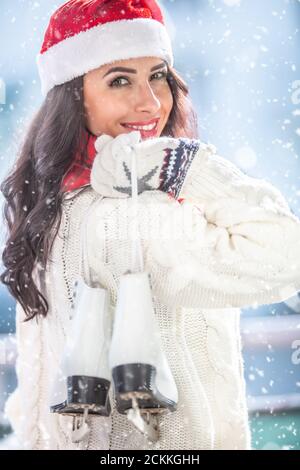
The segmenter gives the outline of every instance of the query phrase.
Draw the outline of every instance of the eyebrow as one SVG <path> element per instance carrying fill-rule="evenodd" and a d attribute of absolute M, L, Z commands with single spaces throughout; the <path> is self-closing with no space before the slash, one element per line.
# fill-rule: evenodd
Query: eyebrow
<path fill-rule="evenodd" d="M 134 69 L 133 69 L 122 67 L 113 67 L 107 71 L 103 77 L 103 78 L 107 76 L 109 74 L 115 72 L 123 72 L 132 73 L 136 74 L 138 72 Z M 151 68 L 151 71 L 154 71 L 163 67 L 164 65 L 166 68 L 167 64 L 164 62 L 163 62 Z"/>

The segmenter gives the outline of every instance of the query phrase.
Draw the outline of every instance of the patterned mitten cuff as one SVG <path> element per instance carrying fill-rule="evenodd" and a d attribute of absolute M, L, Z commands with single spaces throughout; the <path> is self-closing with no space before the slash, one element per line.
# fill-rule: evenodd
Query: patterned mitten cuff
<path fill-rule="evenodd" d="M 107 135 L 100 136 L 95 142 L 97 154 L 94 160 L 91 172 L 91 185 L 95 191 L 106 197 L 126 198 L 131 196 L 131 178 L 132 150 L 136 151 L 136 159 L 138 183 L 138 194 L 148 190 L 160 190 L 170 193 L 173 197 L 177 198 L 189 168 L 200 146 L 200 141 L 186 138 L 159 137 L 142 141 L 140 131 L 134 131 L 127 134 L 121 134 L 115 138 Z"/>

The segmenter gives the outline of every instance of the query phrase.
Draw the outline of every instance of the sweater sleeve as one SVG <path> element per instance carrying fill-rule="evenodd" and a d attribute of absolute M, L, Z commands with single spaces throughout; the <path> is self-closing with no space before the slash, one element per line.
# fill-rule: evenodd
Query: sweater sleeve
<path fill-rule="evenodd" d="M 280 192 L 267 181 L 247 176 L 233 164 L 217 154 L 214 146 L 202 144 L 185 170 L 183 182 L 179 187 L 178 198 L 158 190 L 146 191 L 139 196 L 139 228 L 142 238 L 144 267 L 150 274 L 153 293 L 161 302 L 171 307 L 202 308 L 240 308 L 280 302 L 294 295 L 300 288 L 300 221 L 290 210 L 286 201 Z M 128 240 L 132 219 L 132 199 L 113 201 L 109 198 L 93 210 L 86 227 L 89 233 L 89 258 L 95 274 L 107 279 L 106 286 L 112 285 L 120 275 L 130 268 L 130 255 L 131 245 Z"/>
<path fill-rule="evenodd" d="M 40 357 L 40 328 L 41 324 L 34 319 L 24 323 L 25 315 L 24 310 L 18 302 L 16 304 L 16 345 L 17 355 L 16 364 L 17 386 L 5 403 L 5 407 L 4 412 L 10 423 L 21 449 L 33 449 L 37 445 L 38 437 L 38 430 L 36 425 L 38 418 L 38 397 L 41 368 Z"/>

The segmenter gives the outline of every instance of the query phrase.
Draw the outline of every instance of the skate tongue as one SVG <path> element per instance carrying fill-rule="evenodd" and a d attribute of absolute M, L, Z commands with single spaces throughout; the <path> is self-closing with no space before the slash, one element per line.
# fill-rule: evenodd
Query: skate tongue
<path fill-rule="evenodd" d="M 132 399 L 133 407 L 127 411 L 127 417 L 141 433 L 142 433 L 152 442 L 157 442 L 159 437 L 158 428 L 157 424 L 156 417 L 149 413 L 149 422 L 146 422 L 144 418 L 141 415 L 137 402 L 135 398 Z"/>

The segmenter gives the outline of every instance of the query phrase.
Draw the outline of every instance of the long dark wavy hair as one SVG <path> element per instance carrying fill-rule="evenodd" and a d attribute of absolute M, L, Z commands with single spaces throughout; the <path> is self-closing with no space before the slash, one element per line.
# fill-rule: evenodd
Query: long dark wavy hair
<path fill-rule="evenodd" d="M 42 269 L 46 268 L 52 246 L 61 221 L 63 192 L 61 188 L 62 179 L 70 167 L 76 151 L 79 147 L 84 162 L 87 150 L 87 134 L 83 89 L 83 75 L 64 84 L 56 86 L 50 90 L 41 106 L 33 118 L 17 156 L 16 163 L 0 186 L 5 199 L 3 213 L 4 223 L 8 231 L 2 256 L 4 269 L 0 277 L 1 282 L 6 285 L 10 293 L 22 306 L 27 321 L 39 315 L 46 316 L 48 312 L 48 301 L 34 282 L 33 270 L 37 262 Z M 162 132 L 162 136 L 198 138 L 198 128 L 197 115 L 190 100 L 188 86 L 173 67 L 168 67 L 167 80 L 173 96 L 173 106 L 167 124 Z"/>

